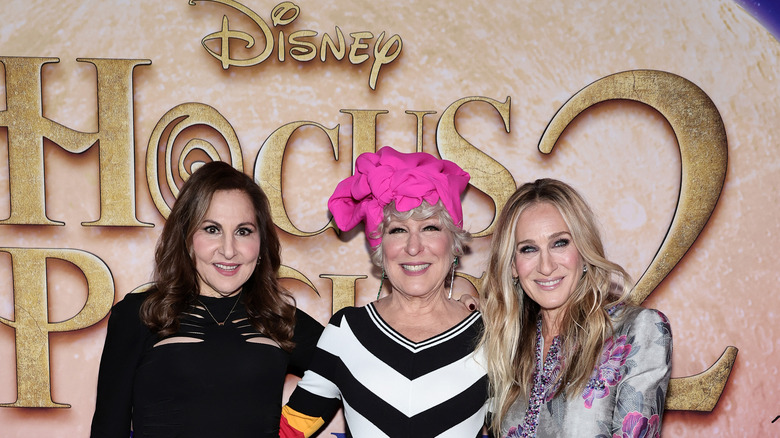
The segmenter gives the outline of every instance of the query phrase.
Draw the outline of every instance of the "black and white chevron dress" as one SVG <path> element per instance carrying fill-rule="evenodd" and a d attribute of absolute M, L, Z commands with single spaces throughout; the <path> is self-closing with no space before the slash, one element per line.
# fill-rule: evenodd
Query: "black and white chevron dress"
<path fill-rule="evenodd" d="M 380 317 L 372 303 L 364 307 L 343 309 L 334 315 L 320 338 L 311 366 L 290 398 L 288 407 L 306 416 L 319 417 L 327 422 L 343 403 L 347 427 L 347 436 L 364 438 L 439 437 L 471 438 L 479 435 L 485 420 L 488 383 L 484 363 L 475 351 L 482 327 L 481 314 L 476 311 L 447 331 L 422 342 L 412 342 L 394 330 Z"/>

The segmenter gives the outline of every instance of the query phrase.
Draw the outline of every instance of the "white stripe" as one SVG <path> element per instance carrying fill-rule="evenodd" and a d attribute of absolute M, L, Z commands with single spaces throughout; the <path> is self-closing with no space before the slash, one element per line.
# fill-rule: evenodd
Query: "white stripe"
<path fill-rule="evenodd" d="M 327 398 L 341 398 L 341 394 L 339 388 L 329 380 L 311 370 L 307 370 L 304 374 L 303 378 L 299 381 L 297 386 L 302 388 L 314 394 Z"/>
<path fill-rule="evenodd" d="M 477 382 L 485 375 L 485 370 L 474 362 L 473 354 L 462 359 L 414 380 L 414 385 L 410 390 L 410 406 L 409 410 L 413 415 L 450 400 Z"/>
<path fill-rule="evenodd" d="M 396 408 L 406 416 L 410 417 L 447 401 L 470 386 L 484 375 L 485 371 L 475 363 L 473 355 L 469 355 L 451 364 L 411 381 L 369 352 L 357 339 L 349 326 L 345 317 L 339 327 L 328 325 L 319 341 L 318 347 L 345 360 L 345 366 L 366 389 Z"/>
<path fill-rule="evenodd" d="M 345 420 L 350 430 L 355 437 L 386 438 L 390 437 L 386 434 L 373 423 L 360 414 L 345 401 L 344 403 L 344 410 Z"/>

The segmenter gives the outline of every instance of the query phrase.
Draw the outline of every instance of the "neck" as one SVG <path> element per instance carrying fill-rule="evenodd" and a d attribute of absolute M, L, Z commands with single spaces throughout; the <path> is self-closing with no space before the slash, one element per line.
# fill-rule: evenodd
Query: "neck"
<path fill-rule="evenodd" d="M 551 339 L 560 334 L 560 319 L 562 312 L 548 312 L 542 311 L 542 334 L 545 340 Z"/>
<path fill-rule="evenodd" d="M 240 294 L 242 290 L 243 289 L 239 289 L 235 291 L 227 294 L 223 294 L 219 292 L 211 290 L 206 291 L 202 290 L 199 292 L 199 296 L 211 297 L 218 298 L 225 298 L 234 297 Z"/>
<path fill-rule="evenodd" d="M 435 314 L 441 311 L 446 311 L 452 301 L 448 299 L 445 291 L 439 290 L 431 294 L 424 296 L 412 296 L 406 295 L 394 289 L 392 293 L 383 300 L 386 307 L 402 311 L 407 314 L 421 316 Z"/>
<path fill-rule="evenodd" d="M 443 292 L 425 299 L 406 296 L 395 290 L 393 294 L 376 302 L 375 307 L 387 324 L 413 342 L 418 342 L 428 339 L 449 329 L 468 316 L 470 312 L 463 304 L 455 300 L 449 300 Z"/>

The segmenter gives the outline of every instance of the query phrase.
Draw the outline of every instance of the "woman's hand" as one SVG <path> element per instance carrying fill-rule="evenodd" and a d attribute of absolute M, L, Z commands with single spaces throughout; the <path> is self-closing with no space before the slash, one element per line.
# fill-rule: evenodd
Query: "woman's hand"
<path fill-rule="evenodd" d="M 478 298 L 466 293 L 461 295 L 457 300 L 467 307 L 469 311 L 479 310 L 479 303 Z"/>

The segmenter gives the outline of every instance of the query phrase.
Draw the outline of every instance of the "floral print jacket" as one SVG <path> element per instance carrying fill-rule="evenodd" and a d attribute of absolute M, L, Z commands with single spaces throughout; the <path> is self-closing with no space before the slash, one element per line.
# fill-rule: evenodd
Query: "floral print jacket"
<path fill-rule="evenodd" d="M 564 392 L 554 397 L 555 389 L 552 385 L 560 371 L 560 339 L 554 339 L 546 359 L 534 375 L 534 385 L 530 397 L 517 400 L 511 407 L 502 425 L 502 436 L 507 438 L 532 437 L 656 438 L 660 436 L 662 416 L 671 369 L 672 335 L 668 319 L 659 311 L 630 306 L 621 306 L 610 311 L 613 321 L 614 334 L 605 344 L 600 361 L 594 370 L 584 392 L 568 398 Z M 538 328 L 537 343 L 537 363 L 541 362 L 542 331 Z"/>

